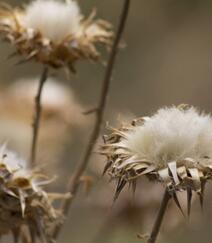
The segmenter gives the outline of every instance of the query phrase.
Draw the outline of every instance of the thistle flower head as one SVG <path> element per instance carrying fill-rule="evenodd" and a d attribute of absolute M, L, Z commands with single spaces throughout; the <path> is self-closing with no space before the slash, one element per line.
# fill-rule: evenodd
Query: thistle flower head
<path fill-rule="evenodd" d="M 85 59 L 97 61 L 99 58 L 99 53 L 96 48 L 96 44 L 110 45 L 112 35 L 110 23 L 102 20 L 94 20 L 95 13 L 92 13 L 90 17 L 86 19 L 82 16 L 79 6 L 74 0 L 70 0 L 65 2 L 54 0 L 33 0 L 30 4 L 20 9 L 13 9 L 10 7 L 0 6 L 0 32 L 10 43 L 16 47 L 17 53 L 22 55 L 26 61 L 33 59 L 37 61 L 51 66 L 57 68 L 64 66 L 67 66 L 73 70 L 75 62 L 80 59 Z"/>
<path fill-rule="evenodd" d="M 145 175 L 152 179 L 161 181 L 169 188 L 174 191 L 181 190 L 195 191 L 202 197 L 205 182 L 212 177 L 212 116 L 201 113 L 192 107 L 183 106 L 178 107 L 164 108 L 159 110 L 157 113 L 150 117 L 144 117 L 134 121 L 128 126 L 124 126 L 119 129 L 113 129 L 112 134 L 106 137 L 105 144 L 102 148 L 102 154 L 107 155 L 108 161 L 105 170 L 108 170 L 111 176 L 119 179 L 117 193 L 119 193 L 127 182 L 135 182 L 138 177 Z"/>
<path fill-rule="evenodd" d="M 45 121 L 43 125 L 48 127 L 50 125 L 47 121 L 53 121 L 54 124 L 56 124 L 62 128 L 63 124 L 67 125 L 76 126 L 84 126 L 89 123 L 87 119 L 84 118 L 83 112 L 86 108 L 79 102 L 75 93 L 70 87 L 64 84 L 63 80 L 49 77 L 42 92 L 42 117 Z M 27 78 L 16 80 L 15 79 L 12 85 L 11 85 L 1 93 L 2 101 L 0 105 L 0 111 L 4 114 L 4 118 L 10 117 L 12 113 L 12 119 L 24 121 L 23 122 L 28 125 L 33 115 L 34 99 L 36 95 L 39 82 L 39 77 L 33 77 L 31 78 Z M 23 103 L 26 105 L 23 107 Z M 75 116 L 72 116 L 74 112 Z M 2 136 L 1 131 L 0 136 Z"/>
<path fill-rule="evenodd" d="M 26 168 L 26 163 L 17 157 L 13 152 L 9 151 L 3 146 L 0 151 L 0 235 L 9 233 L 10 232 L 20 231 L 23 225 L 28 226 L 29 230 L 39 238 L 43 239 L 45 238 L 50 240 L 50 232 L 55 225 L 61 220 L 61 215 L 52 205 L 52 199 L 55 199 L 51 195 L 46 193 L 40 186 L 48 181 L 41 181 L 37 178 L 42 177 L 36 172 Z"/>

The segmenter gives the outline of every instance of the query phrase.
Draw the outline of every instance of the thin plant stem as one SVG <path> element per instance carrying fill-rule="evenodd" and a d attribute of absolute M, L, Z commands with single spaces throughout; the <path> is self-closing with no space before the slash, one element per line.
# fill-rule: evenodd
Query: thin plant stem
<path fill-rule="evenodd" d="M 40 78 L 38 90 L 35 99 L 35 110 L 33 122 L 32 127 L 33 127 L 33 131 L 31 149 L 31 157 L 30 162 L 31 160 L 31 165 L 34 166 L 36 162 L 37 143 L 38 139 L 40 123 L 41 114 L 42 110 L 41 102 L 41 98 L 44 85 L 48 77 L 48 67 L 45 66 L 42 71 L 41 77 Z"/>
<path fill-rule="evenodd" d="M 157 217 L 153 226 L 153 228 L 150 236 L 147 242 L 150 243 L 155 243 L 157 239 L 157 237 L 159 233 L 163 219 L 165 215 L 165 213 L 167 209 L 168 204 L 171 198 L 170 191 L 169 193 L 168 188 L 166 188 L 162 201 L 160 207 Z"/>
<path fill-rule="evenodd" d="M 80 179 L 86 168 L 88 164 L 92 154 L 95 145 L 98 138 L 100 134 L 101 128 L 103 122 L 105 109 L 106 107 L 107 99 L 111 82 L 113 71 L 119 47 L 120 41 L 124 31 L 129 11 L 130 5 L 130 0 L 125 0 L 124 3 L 122 12 L 120 17 L 120 21 L 116 35 L 114 41 L 109 59 L 106 70 L 105 76 L 103 81 L 101 93 L 100 98 L 97 109 L 95 113 L 96 114 L 96 118 L 93 130 L 87 147 L 84 155 L 82 159 L 81 163 L 79 163 L 74 172 L 68 184 L 68 190 L 72 196 L 67 200 L 66 200 L 62 206 L 63 215 L 67 215 L 77 192 L 80 184 Z M 56 227 L 53 233 L 53 237 L 56 239 L 58 236 L 61 228 L 61 224 L 60 226 Z"/>

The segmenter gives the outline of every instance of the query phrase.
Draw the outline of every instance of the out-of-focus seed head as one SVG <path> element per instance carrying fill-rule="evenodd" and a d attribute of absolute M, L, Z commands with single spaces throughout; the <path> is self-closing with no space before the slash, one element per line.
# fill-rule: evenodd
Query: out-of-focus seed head
<path fill-rule="evenodd" d="M 105 137 L 105 145 L 102 146 L 101 153 L 107 156 L 107 163 L 104 171 L 108 171 L 112 178 L 118 178 L 118 183 L 116 197 L 128 181 L 133 185 L 139 177 L 145 175 L 151 179 L 159 181 L 165 184 L 173 193 L 174 197 L 176 196 L 175 192 L 179 190 L 187 190 L 190 201 L 193 190 L 199 194 L 202 204 L 204 187 L 206 181 L 212 178 L 212 116 L 200 113 L 195 107 L 181 106 L 160 109 L 157 113 L 150 117 L 146 117 L 140 118 L 134 121 L 128 126 L 124 126 L 119 129 L 112 129 L 112 133 Z"/>
<path fill-rule="evenodd" d="M 66 1 L 48 0 L 34 0 L 24 7 L 12 9 L 11 7 L 3 5 L 0 8 L 0 32 L 6 40 L 16 47 L 17 53 L 22 55 L 25 61 L 33 59 L 37 61 L 51 66 L 57 68 L 67 66 L 74 72 L 74 65 L 77 60 L 85 59 L 89 60 L 98 61 L 100 56 L 96 48 L 96 44 L 102 44 L 105 46 L 110 46 L 112 37 L 111 25 L 107 22 L 102 20 L 94 20 L 95 15 L 94 11 L 87 19 L 82 16 L 78 4 L 73 0 Z"/>
<path fill-rule="evenodd" d="M 48 194 L 40 187 L 47 183 L 47 179 L 44 180 L 45 177 L 37 172 L 26 168 L 26 163 L 17 157 L 14 153 L 9 151 L 3 146 L 0 151 L 0 235 L 9 233 L 10 232 L 21 232 L 22 227 L 27 226 L 30 232 L 35 235 L 43 241 L 44 239 L 51 240 L 51 236 L 50 234 L 53 227 L 62 221 L 62 214 L 52 206 L 53 200 L 59 197 L 64 197 L 64 195 Z M 42 181 L 38 179 L 42 177 Z"/>

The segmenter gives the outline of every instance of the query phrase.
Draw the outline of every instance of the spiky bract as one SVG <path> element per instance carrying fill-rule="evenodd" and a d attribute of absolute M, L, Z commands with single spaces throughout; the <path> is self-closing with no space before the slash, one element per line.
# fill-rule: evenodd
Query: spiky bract
<path fill-rule="evenodd" d="M 144 117 L 134 121 L 129 125 L 123 126 L 119 129 L 112 129 L 112 133 L 105 137 L 105 145 L 102 146 L 101 153 L 107 156 L 107 163 L 104 172 L 108 171 L 112 178 L 118 178 L 118 183 L 116 195 L 117 197 L 127 182 L 134 184 L 139 177 L 145 175 L 151 179 L 159 181 L 165 184 L 172 193 L 177 201 L 176 195 L 176 191 L 182 190 L 186 190 L 188 193 L 189 206 L 193 190 L 197 192 L 200 197 L 202 204 L 204 188 L 206 181 L 212 178 L 212 120 L 211 116 L 198 112 L 195 108 L 186 106 L 173 107 L 161 109 L 154 115 L 150 117 Z"/>
<path fill-rule="evenodd" d="M 43 243 L 47 240 L 51 240 L 51 231 L 62 219 L 62 214 L 52 206 L 53 200 L 59 197 L 64 197 L 64 195 L 48 194 L 41 187 L 41 185 L 46 183 L 48 179 L 44 179 L 44 176 L 35 171 L 33 171 L 26 169 L 25 164 L 11 152 L 2 147 L 0 153 L 0 235 L 12 232 L 17 236 L 17 231 L 20 235 L 23 226 L 27 226 L 32 237 L 37 236 Z"/>
<path fill-rule="evenodd" d="M 72 0 L 64 2 L 60 2 L 55 0 L 34 0 L 28 5 L 22 8 L 16 8 L 14 9 L 5 4 L 0 7 L 0 32 L 6 40 L 18 49 L 16 54 L 21 54 L 24 58 L 23 62 L 33 59 L 37 61 L 56 68 L 64 67 L 64 66 L 68 67 L 75 72 L 74 65 L 77 60 L 85 59 L 89 60 L 98 61 L 100 56 L 98 50 L 97 52 L 96 44 L 110 45 L 112 36 L 111 26 L 108 22 L 101 20 L 94 20 L 95 15 L 94 11 L 86 20 L 81 14 L 77 3 Z"/>

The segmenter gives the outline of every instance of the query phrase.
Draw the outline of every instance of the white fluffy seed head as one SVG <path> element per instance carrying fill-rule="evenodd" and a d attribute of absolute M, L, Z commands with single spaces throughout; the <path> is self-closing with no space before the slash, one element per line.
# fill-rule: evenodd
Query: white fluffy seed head
<path fill-rule="evenodd" d="M 182 159 L 189 158 L 195 159 L 198 162 L 204 161 L 205 156 L 212 158 L 212 119 L 210 115 L 201 114 L 194 108 L 190 108 L 186 110 L 179 109 L 175 107 L 170 108 L 164 108 L 160 110 L 142 125 L 137 126 L 131 131 L 127 133 L 127 138 L 119 142 L 140 158 L 144 158 L 156 164 L 156 166 L 161 167 L 166 166 L 166 164 L 172 161 L 178 161 Z"/>
<path fill-rule="evenodd" d="M 55 42 L 59 42 L 63 40 L 67 37 L 76 33 L 80 28 L 80 22 L 82 18 L 78 4 L 73 0 L 69 0 L 67 3 L 65 2 L 54 0 L 34 0 L 31 4 L 27 5 L 26 10 L 25 8 L 25 13 L 22 18 L 22 25 L 26 28 L 37 30 L 45 37 Z"/>
<path fill-rule="evenodd" d="M 45 85 L 42 95 L 42 103 L 44 107 L 55 108 L 61 109 L 69 104 L 70 106 L 70 102 L 74 104 L 76 103 L 75 96 L 73 92 L 60 82 L 61 80 L 56 79 L 52 78 L 49 78 L 47 83 Z M 31 78 L 18 80 L 9 90 L 9 94 L 16 98 L 20 100 L 26 100 L 28 101 L 33 100 L 32 97 L 35 97 L 37 90 L 39 78 L 37 77 L 35 78 Z"/>
<path fill-rule="evenodd" d="M 18 156 L 18 154 L 12 151 L 7 149 L 7 148 L 5 144 L 0 146 L 0 168 L 2 165 L 4 166 L 12 173 L 13 173 L 14 178 L 20 177 L 25 178 L 29 178 L 31 175 L 31 173 L 28 168 L 27 162 Z M 30 181 L 33 182 L 33 180 Z"/>
<path fill-rule="evenodd" d="M 21 169 L 25 170 L 27 166 L 26 161 L 25 161 L 20 158 L 19 158 L 17 154 L 11 151 L 6 148 L 6 145 L 2 145 L 1 147 L 0 145 L 0 164 L 5 164 L 11 171 L 15 171 L 19 169 Z"/>

